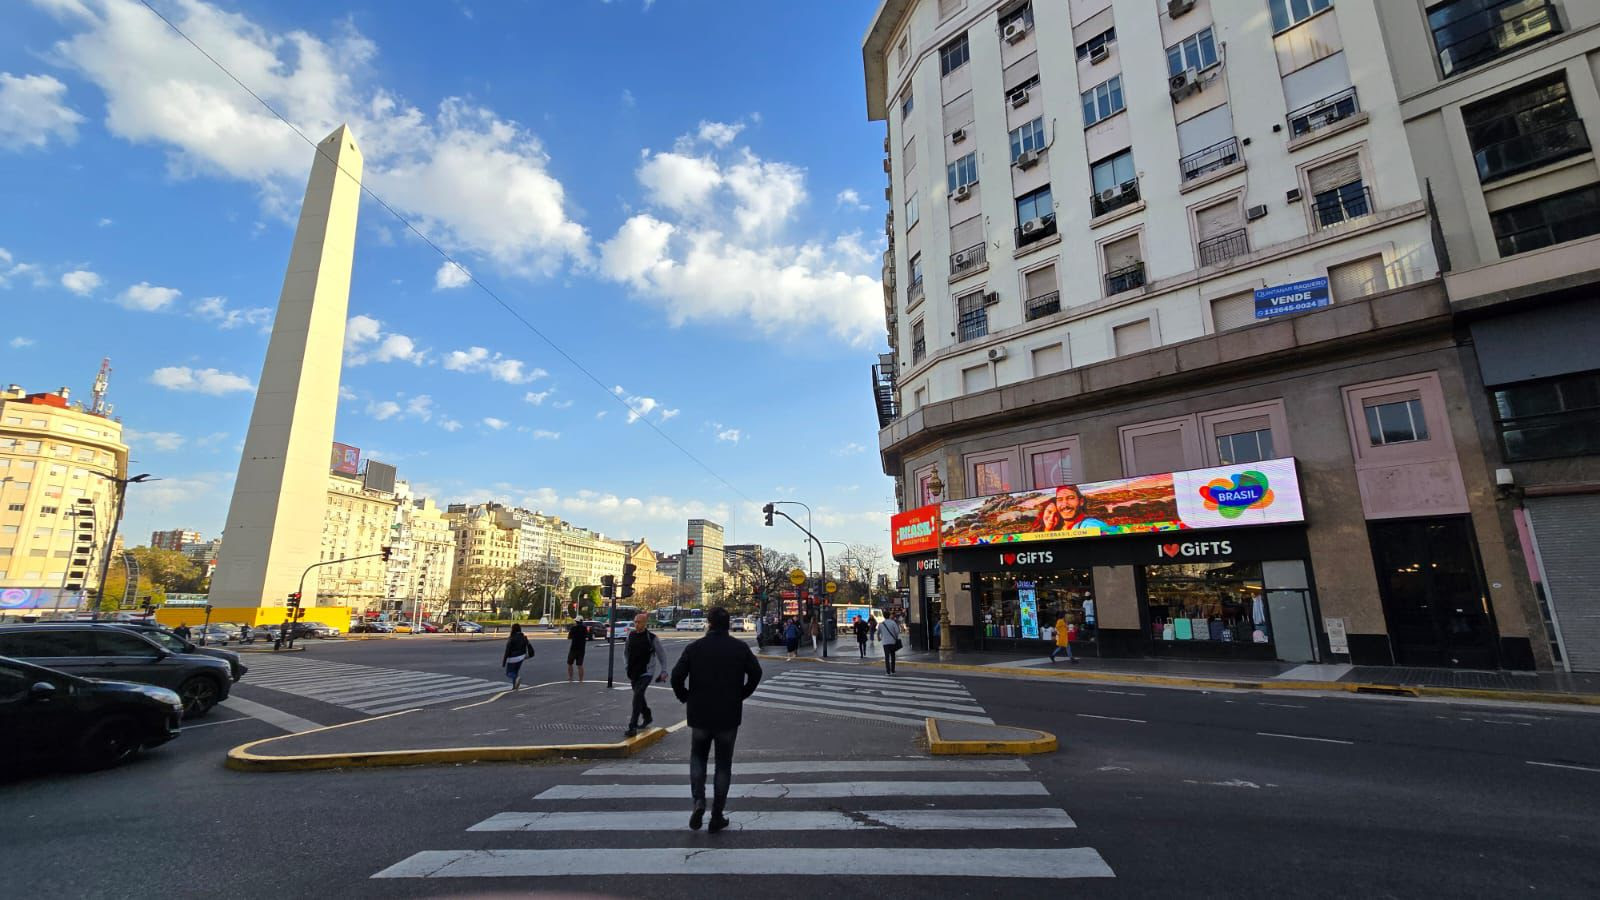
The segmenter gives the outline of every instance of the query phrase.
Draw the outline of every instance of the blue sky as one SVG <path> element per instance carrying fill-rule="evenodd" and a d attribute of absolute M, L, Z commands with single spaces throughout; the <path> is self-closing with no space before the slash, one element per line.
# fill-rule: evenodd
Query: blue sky
<path fill-rule="evenodd" d="M 879 256 L 882 251 L 881 124 L 865 121 L 859 45 L 872 4 L 611 0 L 348 2 L 324 0 L 159 0 L 154 5 L 315 140 L 348 120 L 366 156 L 366 183 L 603 381 L 597 385 L 455 272 L 376 203 L 364 202 L 358 236 L 337 438 L 388 462 L 439 501 L 495 499 L 537 507 L 617 537 L 646 537 L 660 550 L 682 545 L 685 517 L 704 514 L 735 526 L 734 538 L 798 550 L 793 530 L 761 528 L 758 508 L 767 498 L 808 501 L 822 538 L 886 545 L 893 484 L 879 472 L 867 369 L 883 346 Z M 220 533 L 312 150 L 134 0 L 31 0 L 7 4 L 0 56 L 0 379 L 40 391 L 68 385 L 84 398 L 103 355 L 113 360 L 111 398 L 131 438 L 133 468 L 164 480 L 133 489 L 124 527 L 140 543 L 157 527 Z M 619 397 L 735 487 L 730 489 L 632 416 Z"/>

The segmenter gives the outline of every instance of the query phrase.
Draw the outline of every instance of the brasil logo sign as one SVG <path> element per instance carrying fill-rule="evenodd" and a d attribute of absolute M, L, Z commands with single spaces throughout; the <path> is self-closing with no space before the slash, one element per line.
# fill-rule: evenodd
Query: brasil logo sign
<path fill-rule="evenodd" d="M 1265 508 L 1271 505 L 1274 499 L 1267 476 L 1263 472 L 1249 470 L 1228 477 L 1218 478 L 1201 487 L 1199 491 L 1206 508 L 1230 519 L 1239 518 L 1245 510 L 1253 508 Z"/>

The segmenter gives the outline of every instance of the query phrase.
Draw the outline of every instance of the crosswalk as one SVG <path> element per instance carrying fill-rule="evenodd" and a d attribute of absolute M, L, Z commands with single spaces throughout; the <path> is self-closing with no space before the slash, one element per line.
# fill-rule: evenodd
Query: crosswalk
<path fill-rule="evenodd" d="M 242 684 L 284 692 L 376 715 L 506 690 L 507 683 L 470 677 L 315 660 L 272 656 L 250 661 L 249 670 Z"/>
<path fill-rule="evenodd" d="M 457 849 L 419 851 L 372 875 L 376 879 L 514 878 L 520 891 L 533 879 L 582 878 L 587 891 L 596 877 L 647 875 L 658 877 L 803 875 L 851 880 L 889 876 L 918 876 L 1057 880 L 1115 877 L 1112 869 L 1095 848 L 1074 845 L 1077 825 L 1022 760 L 903 758 L 878 760 L 765 759 L 735 764 L 726 833 L 689 832 L 687 766 L 683 763 L 620 762 L 589 767 L 576 781 L 550 786 L 516 809 L 496 813 L 468 828 Z M 843 772 L 870 776 L 872 780 L 828 781 Z M 558 891 L 562 886 L 539 883 L 533 889 Z M 564 840 L 584 850 L 558 849 Z"/>
<path fill-rule="evenodd" d="M 947 678 L 894 675 L 859 671 L 849 668 L 809 664 L 790 666 L 773 673 L 775 666 L 770 664 L 765 667 L 768 674 L 747 704 L 918 726 L 928 717 L 985 724 L 994 724 L 960 682 Z"/>

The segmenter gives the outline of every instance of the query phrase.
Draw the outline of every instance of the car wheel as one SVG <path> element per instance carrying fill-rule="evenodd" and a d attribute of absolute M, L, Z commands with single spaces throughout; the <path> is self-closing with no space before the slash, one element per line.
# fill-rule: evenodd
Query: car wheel
<path fill-rule="evenodd" d="M 126 716 L 115 716 L 96 724 L 79 742 L 75 759 L 82 769 L 97 770 L 111 767 L 129 759 L 137 753 L 142 742 L 140 728 L 135 720 Z"/>
<path fill-rule="evenodd" d="M 194 676 L 182 683 L 177 690 L 183 704 L 185 717 L 197 718 L 206 715 L 220 699 L 220 688 L 214 679 L 204 676 Z"/>

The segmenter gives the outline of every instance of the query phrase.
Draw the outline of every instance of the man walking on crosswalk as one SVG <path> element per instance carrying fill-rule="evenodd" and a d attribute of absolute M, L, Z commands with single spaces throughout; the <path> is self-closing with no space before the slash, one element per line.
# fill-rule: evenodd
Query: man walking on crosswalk
<path fill-rule="evenodd" d="M 730 824 L 723 814 L 731 782 L 732 758 L 744 700 L 754 693 L 762 677 L 761 667 L 746 642 L 730 637 L 730 614 L 721 606 L 712 608 L 707 616 L 708 633 L 685 648 L 672 672 L 671 685 L 678 700 L 687 704 L 687 718 L 691 733 L 690 781 L 694 805 L 689 824 L 692 830 L 700 829 L 705 811 L 705 784 L 708 755 L 714 744 L 716 760 L 712 817 L 707 829 L 714 834 Z"/>

